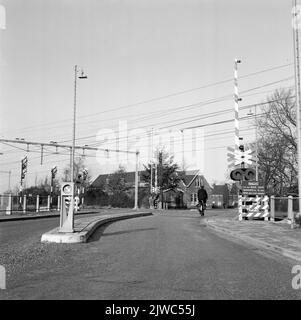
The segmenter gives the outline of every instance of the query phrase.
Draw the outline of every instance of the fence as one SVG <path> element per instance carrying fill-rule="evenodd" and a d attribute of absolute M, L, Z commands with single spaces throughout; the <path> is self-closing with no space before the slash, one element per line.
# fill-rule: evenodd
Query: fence
<path fill-rule="evenodd" d="M 26 195 L 22 196 L 17 196 L 9 194 L 10 195 L 0 195 L 0 215 L 11 214 L 15 212 L 23 213 L 30 212 L 48 212 L 53 210 L 56 211 L 60 210 L 60 197 L 56 196 L 50 197 L 50 195 L 46 196 L 30 196 Z"/>
<path fill-rule="evenodd" d="M 295 213 L 299 211 L 299 198 L 290 196 L 286 197 L 279 197 L 271 196 L 271 219 L 274 220 L 279 220 L 286 219 L 286 218 L 292 221 L 294 218 Z"/>

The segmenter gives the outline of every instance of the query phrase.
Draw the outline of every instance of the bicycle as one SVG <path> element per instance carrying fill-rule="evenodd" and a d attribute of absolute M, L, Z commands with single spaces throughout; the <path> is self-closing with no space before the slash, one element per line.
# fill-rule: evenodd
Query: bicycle
<path fill-rule="evenodd" d="M 202 217 L 203 215 L 204 217 L 205 205 L 205 204 L 203 200 L 202 200 L 198 203 L 197 208 L 198 206 L 198 210 Z"/>

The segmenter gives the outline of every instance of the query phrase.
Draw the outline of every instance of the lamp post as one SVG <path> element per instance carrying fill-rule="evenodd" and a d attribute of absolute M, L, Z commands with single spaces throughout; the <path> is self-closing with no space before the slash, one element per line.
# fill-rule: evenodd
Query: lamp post
<path fill-rule="evenodd" d="M 75 73 L 74 78 L 74 99 L 73 118 L 73 132 L 72 143 L 71 154 L 70 173 L 70 182 L 74 183 L 74 166 L 75 146 L 75 142 L 76 122 L 76 112 L 77 92 L 77 79 L 87 79 L 87 75 L 86 77 L 81 69 L 81 74 L 79 77 L 79 72 L 78 67 L 76 64 L 74 68 Z M 70 203 L 72 210 L 71 209 L 72 214 L 71 221 L 72 228 L 73 230 L 73 226 L 74 198 L 74 193 L 71 198 L 71 203 Z"/>
<path fill-rule="evenodd" d="M 256 163 L 255 161 L 256 165 L 255 164 L 256 168 L 256 181 L 258 181 L 258 132 L 256 120 L 257 120 L 257 105 L 253 106 L 255 107 L 255 114 L 250 110 L 248 114 L 246 115 L 253 116 L 254 114 L 255 118 L 255 147 Z"/>
<path fill-rule="evenodd" d="M 73 118 L 73 129 L 72 148 L 71 164 L 70 173 L 70 181 L 73 182 L 74 182 L 74 165 L 75 145 L 75 141 L 76 123 L 76 112 L 77 92 L 77 78 L 82 79 L 87 79 L 87 77 L 81 69 L 81 74 L 79 77 L 78 74 L 79 72 L 78 67 L 79 66 L 75 65 L 75 70 L 74 89 L 74 99 Z"/>

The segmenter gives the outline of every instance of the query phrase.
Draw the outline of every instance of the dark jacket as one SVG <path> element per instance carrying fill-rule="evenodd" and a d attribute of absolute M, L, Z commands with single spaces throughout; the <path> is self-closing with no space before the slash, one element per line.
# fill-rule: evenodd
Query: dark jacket
<path fill-rule="evenodd" d="M 206 202 L 208 198 L 208 195 L 206 190 L 204 189 L 199 189 L 198 192 L 198 201 L 202 201 Z"/>

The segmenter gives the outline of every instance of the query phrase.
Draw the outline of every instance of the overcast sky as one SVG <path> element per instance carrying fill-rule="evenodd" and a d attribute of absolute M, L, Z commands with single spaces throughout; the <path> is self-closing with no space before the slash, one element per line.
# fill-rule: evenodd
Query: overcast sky
<path fill-rule="evenodd" d="M 233 89 L 233 62 L 236 57 L 243 61 L 239 66 L 239 89 L 243 98 L 240 106 L 261 102 L 276 88 L 293 86 L 293 49 L 291 19 L 291 2 L 280 0 L 184 0 L 0 0 L 6 11 L 6 30 L 0 30 L 1 59 L 0 68 L 1 137 L 9 139 L 22 138 L 31 141 L 71 143 L 74 87 L 74 64 L 83 67 L 89 79 L 78 81 L 76 145 L 101 146 L 96 136 L 105 129 L 118 130 L 121 121 L 126 121 L 129 129 L 140 128 L 147 132 L 179 123 L 170 130 L 212 123 L 234 118 Z M 200 149 L 204 148 L 204 161 L 201 168 L 209 182 L 225 180 L 227 168 L 226 147 L 234 145 L 234 122 L 204 127 L 204 144 L 200 143 Z M 38 147 L 31 147 L 29 152 L 28 185 L 50 173 L 51 166 L 57 165 L 60 173 L 69 162 L 67 150 L 60 150 L 65 154 L 57 155 L 47 154 L 41 166 Z M 0 145 L 0 171 L 12 171 L 12 186 L 18 184 L 20 176 L 20 158 L 26 154 L 21 145 Z M 93 177 L 118 167 L 118 162 L 106 163 L 97 160 L 96 152 L 88 152 L 87 165 Z M 241 121 L 241 134 L 246 142 L 252 141 L 255 136 L 251 121 Z M 0 191 L 5 191 L 8 183 L 7 175 L 0 172 Z M 233 112 L 223 113 L 208 117 L 208 113 L 219 112 L 233 107 Z M 239 115 L 244 116 L 250 110 L 246 109 Z M 56 151 L 49 147 L 45 152 Z"/>

